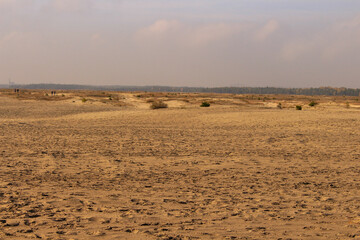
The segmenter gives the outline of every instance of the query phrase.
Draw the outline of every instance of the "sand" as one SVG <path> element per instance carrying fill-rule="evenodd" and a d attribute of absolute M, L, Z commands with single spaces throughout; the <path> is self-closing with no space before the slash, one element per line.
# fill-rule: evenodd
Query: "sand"
<path fill-rule="evenodd" d="M 86 102 L 81 101 L 87 92 L 64 92 L 64 96 L 55 99 L 17 96 L 3 90 L 0 100 L 0 239 L 355 239 L 360 239 L 360 109 L 356 99 L 333 99 L 318 96 L 319 106 L 308 107 L 308 97 L 267 97 L 271 100 L 229 95 L 200 95 L 156 96 L 169 103 L 169 108 L 150 110 L 148 96 L 140 96 L 136 93 L 111 93 L 118 96 L 116 104 L 104 97 L 88 97 Z M 200 103 L 204 100 L 214 101 L 210 108 L 199 108 Z M 294 106 L 300 103 L 305 107 L 302 111 L 295 110 Z M 280 100 L 284 109 L 276 108 Z"/>

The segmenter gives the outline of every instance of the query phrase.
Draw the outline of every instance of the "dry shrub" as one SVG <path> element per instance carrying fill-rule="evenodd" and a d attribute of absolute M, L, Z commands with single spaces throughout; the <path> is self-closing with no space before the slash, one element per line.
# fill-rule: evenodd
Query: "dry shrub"
<path fill-rule="evenodd" d="M 162 101 L 158 100 L 160 101 L 155 101 L 151 104 L 150 108 L 152 109 L 167 108 L 168 106 L 167 104 Z"/>

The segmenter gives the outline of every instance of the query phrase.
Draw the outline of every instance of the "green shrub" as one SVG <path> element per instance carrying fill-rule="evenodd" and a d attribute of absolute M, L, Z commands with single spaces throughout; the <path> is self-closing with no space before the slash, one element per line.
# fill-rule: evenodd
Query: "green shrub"
<path fill-rule="evenodd" d="M 310 107 L 314 107 L 314 106 L 318 105 L 318 103 L 314 101 L 311 101 L 309 104 Z"/>
<path fill-rule="evenodd" d="M 302 110 L 302 106 L 298 105 L 296 106 L 296 110 Z"/>
<path fill-rule="evenodd" d="M 210 103 L 205 101 L 201 103 L 203 104 L 200 105 L 200 107 L 210 107 Z"/>
<path fill-rule="evenodd" d="M 84 103 L 88 100 L 86 98 L 82 98 L 81 102 L 82 101 Z"/>
<path fill-rule="evenodd" d="M 152 109 L 167 108 L 168 106 L 167 104 L 162 101 L 155 101 L 151 104 L 150 108 Z"/>

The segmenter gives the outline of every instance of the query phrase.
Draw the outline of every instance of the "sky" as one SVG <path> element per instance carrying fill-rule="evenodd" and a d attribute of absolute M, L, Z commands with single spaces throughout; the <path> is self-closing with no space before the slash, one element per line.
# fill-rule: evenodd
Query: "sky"
<path fill-rule="evenodd" d="M 0 84 L 7 84 L 9 80 L 19 84 L 42 83 L 104 85 L 151 85 L 213 87 L 231 86 L 238 87 L 317 87 L 324 86 L 360 88 L 360 0 L 354 0 L 0 0 Z"/>

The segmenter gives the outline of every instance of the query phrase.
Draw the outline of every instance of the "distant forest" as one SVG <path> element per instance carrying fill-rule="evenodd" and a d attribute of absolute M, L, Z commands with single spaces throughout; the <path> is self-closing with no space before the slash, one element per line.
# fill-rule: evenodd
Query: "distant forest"
<path fill-rule="evenodd" d="M 219 93 L 242 94 L 277 94 L 300 95 L 317 95 L 340 96 L 360 96 L 360 89 L 344 88 L 323 87 L 315 88 L 287 88 L 265 87 L 218 87 L 214 88 L 196 87 L 180 87 L 158 86 L 105 86 L 79 85 L 57 84 L 30 84 L 26 85 L 13 85 L 9 88 L 38 89 L 68 90 L 91 90 L 114 91 L 137 91 L 160 92 L 176 92 L 195 93 L 193 92 L 202 93 Z M 0 87 L 8 88 L 10 87 L 7 85 L 0 85 Z"/>

